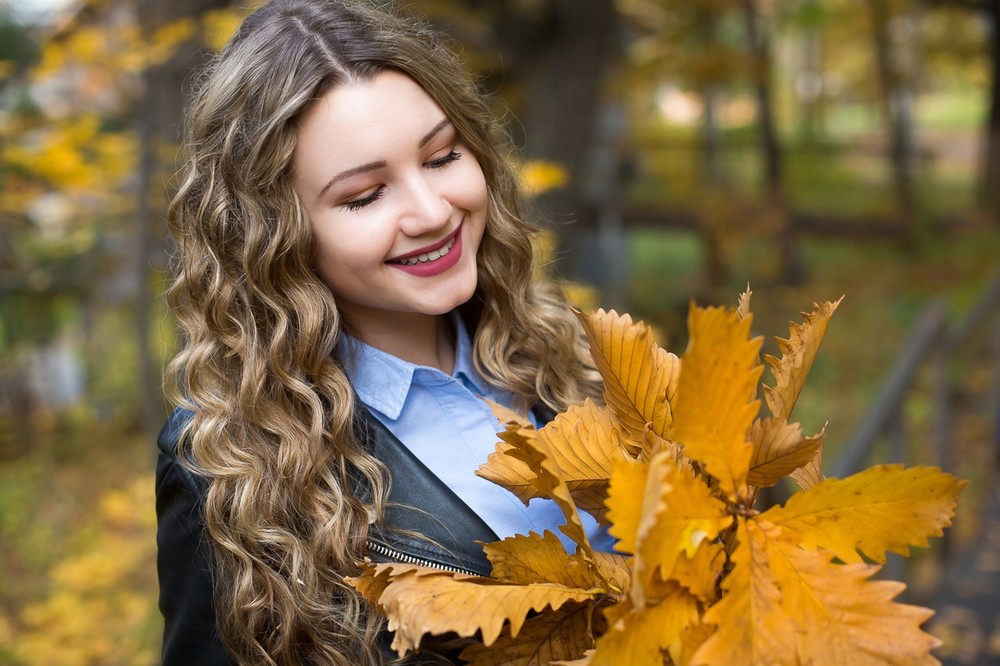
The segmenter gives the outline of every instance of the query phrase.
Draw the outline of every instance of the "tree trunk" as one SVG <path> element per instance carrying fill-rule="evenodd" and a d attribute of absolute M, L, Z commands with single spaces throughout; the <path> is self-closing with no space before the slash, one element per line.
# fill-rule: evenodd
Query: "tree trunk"
<path fill-rule="evenodd" d="M 782 282 L 786 284 L 799 284 L 804 278 L 803 265 L 798 255 L 793 222 L 788 212 L 782 165 L 782 157 L 774 117 L 772 101 L 772 77 L 773 65 L 768 31 L 761 28 L 755 0 L 744 0 L 742 7 L 744 15 L 747 37 L 753 61 L 752 71 L 757 109 L 758 130 L 760 142 L 761 160 L 764 165 L 764 188 L 766 205 L 779 221 L 780 225 L 777 238 L 782 272 Z"/>
<path fill-rule="evenodd" d="M 980 190 L 983 209 L 996 224 L 1000 226 L 1000 0 L 988 0 L 986 7 L 987 16 L 990 27 L 990 54 L 992 71 L 989 102 L 989 109 L 984 130 L 984 155 L 980 180 Z"/>
<path fill-rule="evenodd" d="M 890 152 L 891 170 L 898 211 L 906 237 L 903 241 L 909 244 L 914 241 L 917 206 L 914 185 L 915 156 L 912 118 L 913 92 L 907 76 L 898 67 L 893 65 L 894 56 L 889 31 L 889 11 L 886 0 L 868 0 L 872 19 L 877 68 L 881 86 L 881 100 L 890 141 Z"/>
<path fill-rule="evenodd" d="M 566 170 L 569 178 L 567 186 L 545 193 L 535 202 L 542 216 L 552 223 L 559 237 L 560 252 L 559 271 L 568 278 L 583 281 L 598 288 L 606 299 L 620 297 L 622 276 L 615 266 L 621 267 L 624 242 L 620 226 L 614 223 L 615 214 L 611 209 L 617 190 L 615 182 L 620 172 L 619 128 L 612 107 L 602 102 L 607 74 L 615 59 L 617 15 L 612 0 L 550 0 L 546 19 L 528 48 L 528 53 L 518 74 L 522 77 L 526 102 L 519 115 L 523 123 L 526 158 L 556 162 Z"/>

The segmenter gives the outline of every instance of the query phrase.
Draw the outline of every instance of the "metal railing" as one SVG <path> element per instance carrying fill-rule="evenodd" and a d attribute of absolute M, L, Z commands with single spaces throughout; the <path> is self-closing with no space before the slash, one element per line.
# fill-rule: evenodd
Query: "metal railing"
<path fill-rule="evenodd" d="M 956 383 L 951 376 L 952 365 L 972 341 L 982 334 L 988 336 L 988 353 L 992 379 L 988 409 L 992 410 L 994 449 L 992 459 L 995 465 L 1000 461 L 1000 269 L 998 269 L 964 317 L 953 326 L 949 326 L 948 307 L 943 301 L 935 301 L 924 310 L 881 385 L 876 400 L 839 456 L 828 468 L 829 475 L 842 478 L 861 470 L 872 458 L 877 444 L 885 437 L 889 445 L 881 462 L 909 463 L 908 440 L 905 417 L 907 404 L 922 370 L 929 367 L 932 375 L 933 429 L 933 461 L 911 461 L 935 464 L 947 472 L 953 467 L 952 430 L 955 412 Z M 951 556 L 950 530 L 946 530 L 936 553 L 943 565 Z M 903 565 L 900 558 L 890 556 L 885 573 L 891 578 L 900 579 Z"/>

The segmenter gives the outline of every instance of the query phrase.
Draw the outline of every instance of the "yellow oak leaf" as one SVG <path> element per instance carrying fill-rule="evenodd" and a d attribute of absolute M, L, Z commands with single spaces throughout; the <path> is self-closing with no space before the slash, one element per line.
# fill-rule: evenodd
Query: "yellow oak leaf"
<path fill-rule="evenodd" d="M 766 355 L 765 359 L 771 369 L 776 381 L 775 387 L 763 386 L 764 396 L 773 417 L 787 420 L 798 397 L 806 377 L 810 370 L 822 341 L 833 313 L 842 301 L 843 297 L 836 301 L 814 304 L 812 313 L 803 313 L 803 324 L 791 323 L 789 339 L 775 338 L 783 355 L 780 360 L 772 355 Z"/>
<path fill-rule="evenodd" d="M 615 418 L 609 410 L 600 408 L 588 399 L 581 405 L 573 405 L 537 432 L 539 436 L 547 445 L 564 481 L 569 489 L 578 508 L 586 511 L 605 524 L 607 487 L 615 462 L 626 457 L 623 441 L 616 427 Z"/>
<path fill-rule="evenodd" d="M 804 437 L 798 423 L 790 424 L 780 419 L 768 418 L 756 420 L 751 428 L 750 438 L 753 448 L 748 476 L 748 482 L 754 485 L 764 487 L 772 486 L 785 477 L 808 464 L 813 460 L 822 447 L 824 432 L 812 437 Z"/>
<path fill-rule="evenodd" d="M 701 601 L 709 602 L 714 600 L 716 593 L 716 583 L 725 563 L 725 553 L 723 545 L 716 541 L 703 541 L 692 556 L 682 555 L 677 558 L 672 571 L 662 575 L 676 581 Z"/>
<path fill-rule="evenodd" d="M 700 546 L 715 539 L 721 531 L 731 524 L 733 516 L 727 515 L 727 506 L 715 497 L 702 479 L 693 475 L 686 469 L 677 467 L 670 459 L 668 454 L 660 454 L 651 461 L 643 505 L 644 520 L 639 525 L 635 557 L 633 586 L 637 583 L 647 586 L 658 569 L 664 579 L 674 570 L 678 559 L 694 557 Z"/>
<path fill-rule="evenodd" d="M 543 497 L 535 469 L 515 456 L 506 453 L 528 439 L 538 437 L 543 439 L 578 508 L 589 512 L 602 523 L 606 523 L 606 508 L 604 503 L 613 462 L 626 456 L 626 448 L 615 418 L 609 410 L 600 408 L 589 399 L 581 405 L 571 406 L 540 430 L 535 430 L 530 421 L 499 405 L 490 404 L 495 414 L 507 427 L 499 434 L 502 441 L 497 445 L 497 449 L 478 470 L 477 474 L 508 489 L 524 502 L 536 497 Z"/>
<path fill-rule="evenodd" d="M 592 648 L 594 643 L 591 631 L 592 604 L 567 603 L 557 610 L 529 617 L 517 635 L 512 637 L 508 628 L 504 629 L 497 641 L 490 648 L 477 643 L 462 651 L 460 658 L 467 661 L 470 666 L 540 666 L 563 660 L 575 660 Z"/>
<path fill-rule="evenodd" d="M 802 490 L 808 490 L 824 480 L 825 477 L 822 470 L 823 448 L 821 441 L 820 448 L 809 462 L 804 466 L 791 473 L 789 477 L 793 478 Z"/>
<path fill-rule="evenodd" d="M 549 530 L 540 535 L 533 532 L 526 536 L 516 535 L 498 542 L 482 545 L 486 555 L 493 565 L 492 576 L 504 582 L 523 584 L 546 582 L 584 589 L 604 586 L 592 565 L 578 556 L 567 553 L 559 538 Z"/>
<path fill-rule="evenodd" d="M 724 584 L 728 594 L 705 614 L 704 620 L 718 625 L 717 631 L 696 651 L 691 664 L 751 663 L 770 664 L 860 665 L 891 664 L 937 664 L 930 652 L 937 644 L 937 640 L 920 630 L 920 625 L 933 614 L 930 610 L 892 602 L 905 586 L 897 582 L 868 580 L 880 567 L 861 563 L 833 564 L 831 552 L 806 550 L 796 545 L 796 537 L 761 519 L 740 520 L 739 542 L 732 556 L 734 568 Z"/>
<path fill-rule="evenodd" d="M 525 444 L 526 440 L 536 438 L 538 431 L 531 427 L 525 427 L 514 422 L 507 422 L 505 429 L 497 434 L 501 441 L 496 444 L 496 450 L 488 456 L 487 461 L 477 469 L 476 474 L 493 482 L 507 489 L 526 504 L 533 498 L 539 497 L 540 491 L 536 482 L 537 474 L 533 468 L 515 455 L 507 453 Z"/>
<path fill-rule="evenodd" d="M 759 401 L 750 399 L 754 394 L 763 366 L 755 365 L 761 344 L 761 338 L 748 339 L 753 317 L 740 318 L 736 311 L 728 309 L 692 307 L 688 317 L 690 344 L 684 356 L 677 395 L 673 403 L 674 420 L 669 439 L 679 442 L 687 457 L 703 464 L 707 472 L 717 479 L 723 492 L 732 499 L 746 492 L 746 483 L 752 449 L 747 439 L 747 434 L 759 410 Z"/>
<path fill-rule="evenodd" d="M 793 619 L 785 617 L 781 604 L 781 590 L 769 566 L 767 544 L 756 531 L 751 530 L 747 520 L 740 518 L 737 524 L 737 544 L 730 558 L 733 568 L 721 584 L 725 593 L 721 600 L 709 609 L 702 618 L 704 623 L 717 625 L 717 629 L 695 652 L 690 661 L 691 665 L 740 664 L 796 664 L 794 645 L 794 626 L 785 626 Z"/>
<path fill-rule="evenodd" d="M 872 560 L 884 563 L 886 550 L 908 556 L 910 546 L 928 546 L 928 536 L 941 536 L 943 528 L 951 524 L 958 496 L 967 483 L 932 467 L 906 467 L 895 465 L 878 465 L 844 479 L 827 479 L 809 490 L 796 493 L 782 506 L 774 506 L 760 517 L 798 535 L 802 547 L 829 549 L 845 562 L 860 562 L 859 551 Z"/>
<path fill-rule="evenodd" d="M 499 483 L 510 490 L 526 504 L 532 496 L 552 499 L 563 513 L 566 523 L 560 526 L 560 530 L 569 537 L 586 556 L 591 561 L 593 552 L 569 488 L 564 480 L 551 448 L 545 438 L 538 435 L 541 431 L 520 430 L 512 431 L 509 425 L 507 430 L 500 434 L 506 446 L 498 445 L 497 451 L 490 455 L 487 462 L 477 470 L 477 474 Z M 514 469 L 520 475 L 522 470 L 528 470 L 514 481 L 526 483 L 530 488 L 507 485 L 515 474 L 497 481 L 495 471 L 500 468 L 506 458 L 519 462 L 520 466 L 511 465 L 503 468 L 504 473 Z"/>
<path fill-rule="evenodd" d="M 633 323 L 629 315 L 619 315 L 613 311 L 599 310 L 589 315 L 577 314 L 589 339 L 593 359 L 605 382 L 605 400 L 632 438 L 640 442 L 647 423 L 659 436 L 665 436 L 672 419 L 670 401 L 676 389 L 679 362 L 677 357 L 656 345 L 651 330 L 642 322 Z"/>
<path fill-rule="evenodd" d="M 698 621 L 699 611 L 697 600 L 675 583 L 656 605 L 643 607 L 634 607 L 615 621 L 606 633 L 597 640 L 595 651 L 590 657 L 589 666 L 662 666 L 665 654 L 680 655 L 682 648 L 682 634 L 687 627 Z"/>
<path fill-rule="evenodd" d="M 488 647 L 498 638 L 505 622 L 509 622 L 510 636 L 517 636 L 527 615 L 548 608 L 556 610 L 568 602 L 586 602 L 594 596 L 594 591 L 581 590 L 550 583 L 522 585 L 505 583 L 489 578 L 470 576 L 413 565 L 391 563 L 377 565 L 366 574 L 377 579 L 387 571 L 389 578 L 376 601 L 388 619 L 388 629 L 395 633 L 391 647 L 401 656 L 416 648 L 425 634 L 437 635 L 453 632 L 462 637 L 470 637 L 481 631 L 482 643 Z"/>
<path fill-rule="evenodd" d="M 624 460 L 616 463 L 610 483 L 607 504 L 609 509 L 608 516 L 611 523 L 609 533 L 617 539 L 615 547 L 619 552 L 631 554 L 637 551 L 639 539 L 639 527 L 643 517 L 643 505 L 650 466 L 649 461 L 632 461 Z"/>
<path fill-rule="evenodd" d="M 753 293 L 748 284 L 746 291 L 740 294 L 738 299 L 737 312 L 740 318 L 745 318 L 751 316 L 750 300 Z"/>

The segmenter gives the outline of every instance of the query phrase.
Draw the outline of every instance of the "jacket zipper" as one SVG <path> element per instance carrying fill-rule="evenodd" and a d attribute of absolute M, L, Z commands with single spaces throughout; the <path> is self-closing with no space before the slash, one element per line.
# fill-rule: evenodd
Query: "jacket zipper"
<path fill-rule="evenodd" d="M 413 564 L 444 571 L 474 576 L 482 577 L 482 575 L 472 570 L 459 567 L 454 567 L 435 562 L 410 555 L 369 540 L 367 543 L 368 550 L 387 558 L 391 561 L 407 564 Z"/>

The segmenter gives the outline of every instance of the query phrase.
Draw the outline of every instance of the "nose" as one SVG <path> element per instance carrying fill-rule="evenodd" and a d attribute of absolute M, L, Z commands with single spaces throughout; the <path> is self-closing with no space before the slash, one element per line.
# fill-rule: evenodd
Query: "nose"
<path fill-rule="evenodd" d="M 421 173 L 409 179 L 406 188 L 406 206 L 401 215 L 400 226 L 402 232 L 410 236 L 416 237 L 429 232 L 437 231 L 447 226 L 451 218 L 453 207 L 433 180 Z"/>

